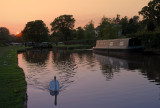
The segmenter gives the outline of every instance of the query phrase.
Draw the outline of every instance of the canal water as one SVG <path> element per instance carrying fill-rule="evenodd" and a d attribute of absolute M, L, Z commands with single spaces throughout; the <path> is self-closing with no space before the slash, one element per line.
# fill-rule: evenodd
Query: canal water
<path fill-rule="evenodd" d="M 160 108 L 160 57 L 156 56 L 141 56 L 139 55 L 131 59 L 127 58 L 124 59 L 115 57 L 105 56 L 92 53 L 92 51 L 75 51 L 75 52 L 60 50 L 50 50 L 45 49 L 41 50 L 32 50 L 19 54 L 18 55 L 18 61 L 19 65 L 24 71 L 27 83 L 27 93 L 28 97 L 27 102 L 27 108 Z M 49 84 L 52 79 L 56 76 L 60 84 L 60 91 L 56 100 L 49 90 Z M 55 101 L 58 101 L 56 106 Z"/>

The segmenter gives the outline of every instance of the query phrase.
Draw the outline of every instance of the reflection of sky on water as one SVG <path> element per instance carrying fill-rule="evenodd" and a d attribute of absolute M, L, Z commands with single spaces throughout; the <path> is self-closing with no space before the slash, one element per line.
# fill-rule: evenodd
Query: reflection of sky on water
<path fill-rule="evenodd" d="M 159 78 L 158 67 L 152 65 L 153 61 L 157 63 L 159 59 L 155 58 L 145 58 L 139 61 L 135 59 L 135 61 L 127 59 L 121 59 L 113 57 L 104 56 L 92 54 L 92 52 L 85 51 L 87 52 L 72 53 L 64 51 L 57 52 L 53 51 L 41 51 L 40 55 L 32 53 L 30 58 L 34 58 L 34 60 L 26 59 L 25 54 L 19 54 L 18 57 L 19 62 L 19 66 L 22 67 L 25 73 L 27 82 L 28 108 L 53 108 L 54 104 L 54 97 L 50 95 L 50 93 L 48 89 L 49 83 L 55 75 L 60 82 L 61 90 L 57 98 L 58 104 L 56 107 L 61 108 L 95 108 L 107 108 L 105 107 L 114 108 L 160 108 L 159 97 L 160 91 L 159 84 Z M 36 60 L 44 54 L 45 56 L 47 53 L 47 57 L 41 58 L 42 61 Z M 152 68 L 152 72 L 150 71 Z"/>

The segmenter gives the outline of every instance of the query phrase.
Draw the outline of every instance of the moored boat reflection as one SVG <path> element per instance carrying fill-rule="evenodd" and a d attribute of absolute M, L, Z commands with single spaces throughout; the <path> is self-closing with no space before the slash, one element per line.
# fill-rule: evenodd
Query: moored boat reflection
<path fill-rule="evenodd" d="M 160 74 L 159 69 L 160 57 L 158 56 L 143 56 L 139 55 L 136 57 L 137 56 L 133 56 L 137 58 L 134 58 L 130 56 L 130 58 L 126 58 L 124 59 L 116 57 L 111 56 L 107 56 L 96 54 L 94 54 L 96 58 L 100 63 L 101 64 L 101 68 L 102 72 L 107 79 L 112 79 L 114 75 L 114 72 L 119 72 L 120 67 L 121 68 L 129 70 L 138 70 L 136 69 L 140 70 L 141 74 L 147 77 L 149 81 L 157 82 L 158 86 L 160 83 Z"/>

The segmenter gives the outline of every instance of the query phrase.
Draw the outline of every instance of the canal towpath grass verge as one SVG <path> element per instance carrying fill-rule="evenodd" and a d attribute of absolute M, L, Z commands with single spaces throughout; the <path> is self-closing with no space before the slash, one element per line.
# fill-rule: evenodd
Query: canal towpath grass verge
<path fill-rule="evenodd" d="M 25 76 L 23 71 L 18 65 L 17 50 L 20 50 L 25 48 L 26 47 L 12 46 L 7 46 L 5 47 L 0 47 L 0 108 L 24 108 L 24 104 L 26 100 L 26 85 Z"/>

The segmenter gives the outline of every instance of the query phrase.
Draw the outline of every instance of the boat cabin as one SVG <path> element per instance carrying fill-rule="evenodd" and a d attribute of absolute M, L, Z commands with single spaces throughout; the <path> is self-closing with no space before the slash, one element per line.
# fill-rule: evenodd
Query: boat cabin
<path fill-rule="evenodd" d="M 142 45 L 141 40 L 140 40 L 137 38 L 124 38 L 122 39 L 117 39 L 103 40 L 97 40 L 96 45 L 97 46 L 92 49 L 126 49 L 131 48 L 142 47 Z"/>

